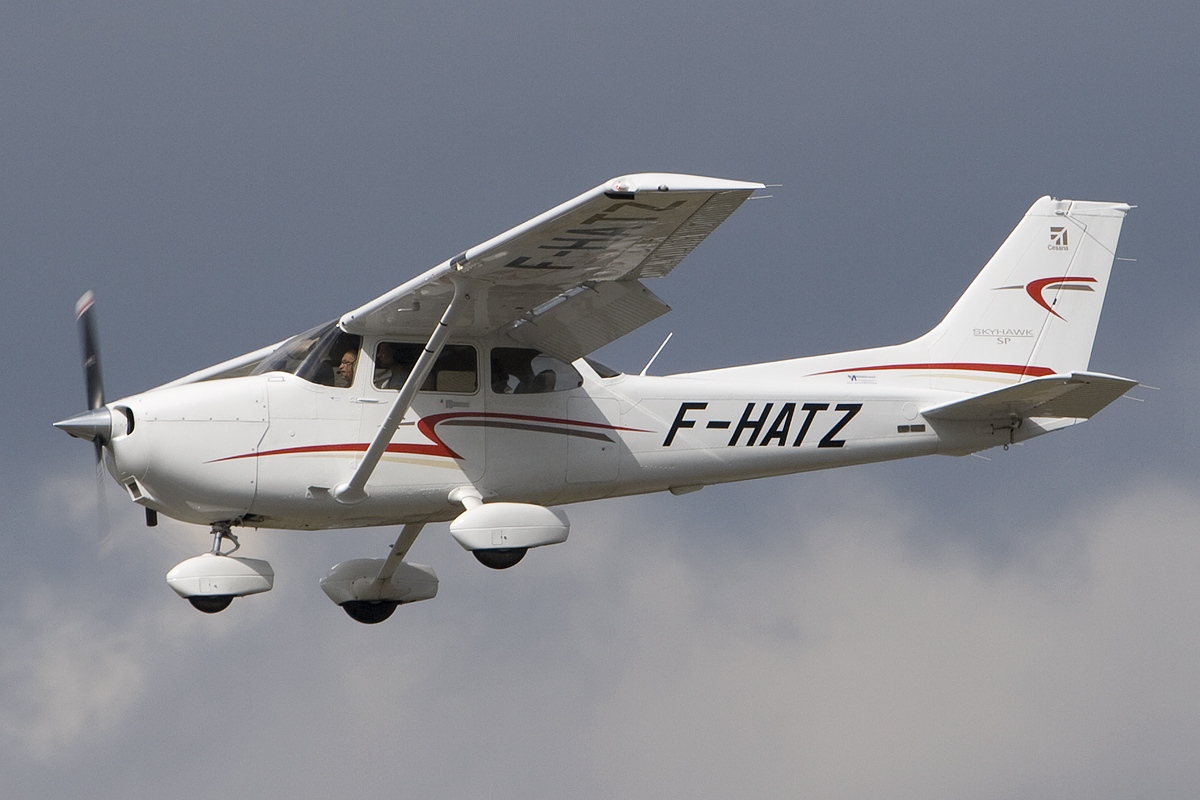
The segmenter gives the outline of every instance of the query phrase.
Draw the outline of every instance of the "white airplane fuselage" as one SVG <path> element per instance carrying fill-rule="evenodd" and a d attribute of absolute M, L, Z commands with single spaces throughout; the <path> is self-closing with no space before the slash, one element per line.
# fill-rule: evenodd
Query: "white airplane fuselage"
<path fill-rule="evenodd" d="M 851 353 L 663 377 L 629 375 L 601 378 L 583 359 L 575 364 L 583 384 L 570 390 L 511 394 L 494 391 L 487 376 L 489 343 L 469 342 L 481 356 L 475 391 L 419 392 L 367 486 L 367 499 L 350 505 L 337 501 L 330 490 L 350 476 L 398 394 L 374 387 L 367 362 L 348 389 L 315 384 L 291 374 L 273 372 L 158 389 L 113 402 L 114 431 L 105 464 L 134 501 L 179 520 L 207 524 L 228 519 L 253 527 L 296 529 L 339 528 L 453 519 L 462 509 L 449 496 L 458 487 L 474 487 L 486 501 L 514 501 L 548 505 L 667 490 L 684 493 L 704 485 L 938 453 L 960 454 L 1031 437 L 1075 420 L 1055 420 L 1010 431 L 988 424 L 926 421 L 919 410 L 971 393 L 1018 382 L 1019 371 L 996 364 L 985 370 L 903 364 L 857 370 Z M 858 361 L 878 365 L 887 348 L 864 352 Z M 361 352 L 375 352 L 368 338 Z"/>

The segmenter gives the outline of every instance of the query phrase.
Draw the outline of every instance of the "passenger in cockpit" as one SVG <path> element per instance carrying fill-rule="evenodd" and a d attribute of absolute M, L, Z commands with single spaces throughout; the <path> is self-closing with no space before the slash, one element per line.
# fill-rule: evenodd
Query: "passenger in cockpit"
<path fill-rule="evenodd" d="M 521 348 L 493 348 L 491 361 L 493 392 L 506 394 L 528 393 L 534 376 L 531 361 L 537 354 L 536 350 Z"/>
<path fill-rule="evenodd" d="M 379 344 L 376 353 L 374 379 L 374 385 L 380 389 L 391 389 L 398 390 L 402 388 L 414 365 L 411 361 L 403 364 L 399 361 L 396 351 L 396 344 L 385 342 Z"/>

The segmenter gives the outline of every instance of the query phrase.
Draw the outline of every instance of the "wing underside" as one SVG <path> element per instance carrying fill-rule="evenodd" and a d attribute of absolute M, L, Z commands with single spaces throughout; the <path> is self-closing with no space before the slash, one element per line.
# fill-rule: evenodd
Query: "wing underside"
<path fill-rule="evenodd" d="M 341 317 L 342 328 L 350 332 L 427 336 L 452 298 L 456 281 L 464 287 L 467 305 L 456 328 L 477 335 L 506 331 L 515 341 L 535 346 L 569 361 L 582 356 L 670 310 L 640 280 L 667 274 L 762 184 L 682 175 L 656 173 L 627 176 L 602 185 L 462 253 L 379 298 Z"/>

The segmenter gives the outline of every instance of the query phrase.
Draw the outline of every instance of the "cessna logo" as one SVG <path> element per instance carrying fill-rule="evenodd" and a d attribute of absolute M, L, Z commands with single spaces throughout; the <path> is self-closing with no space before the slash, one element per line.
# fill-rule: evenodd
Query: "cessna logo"
<path fill-rule="evenodd" d="M 1066 228 L 1061 226 L 1052 226 L 1050 229 L 1050 243 L 1047 247 L 1048 250 L 1060 250 L 1064 251 L 1068 250 L 1068 233 Z"/>

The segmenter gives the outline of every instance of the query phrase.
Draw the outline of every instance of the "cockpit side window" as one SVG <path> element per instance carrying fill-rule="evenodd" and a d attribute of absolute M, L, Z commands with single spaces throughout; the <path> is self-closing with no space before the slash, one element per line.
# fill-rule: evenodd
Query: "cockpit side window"
<path fill-rule="evenodd" d="M 491 383 L 493 392 L 501 394 L 529 394 L 567 391 L 582 386 L 582 377 L 574 367 L 553 357 L 531 348 L 496 347 L 491 350 Z"/>
<path fill-rule="evenodd" d="M 295 373 L 298 377 L 320 385 L 347 388 L 352 384 L 361 343 L 361 336 L 346 333 L 335 327 L 328 332 L 310 351 Z"/>

